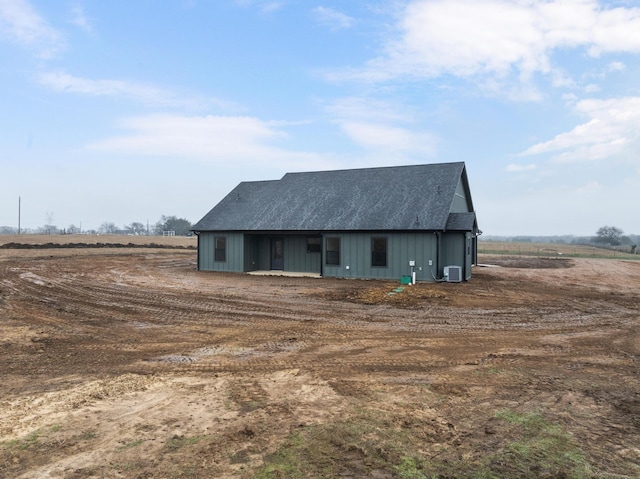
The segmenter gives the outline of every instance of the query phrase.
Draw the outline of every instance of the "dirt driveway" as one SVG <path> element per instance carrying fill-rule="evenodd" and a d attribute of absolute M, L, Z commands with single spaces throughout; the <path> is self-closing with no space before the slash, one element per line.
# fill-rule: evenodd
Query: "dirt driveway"
<path fill-rule="evenodd" d="M 640 261 L 594 260 L 536 260 L 481 258 L 481 262 L 505 267 L 476 267 L 471 282 L 459 284 L 421 284 L 401 290 L 391 282 L 255 276 L 196 272 L 194 250 L 126 249 L 0 250 L 0 478 L 402 477 L 640 477 Z"/>

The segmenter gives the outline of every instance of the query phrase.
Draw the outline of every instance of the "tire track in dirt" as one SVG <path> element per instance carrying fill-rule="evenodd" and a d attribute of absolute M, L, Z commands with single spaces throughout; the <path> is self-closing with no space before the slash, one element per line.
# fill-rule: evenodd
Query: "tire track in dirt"
<path fill-rule="evenodd" d="M 44 276 L 40 270 L 14 271 L 13 277 L 2 281 L 10 285 L 12 293 L 27 301 L 36 300 L 47 307 L 53 323 L 64 324 L 64 315 L 83 316 L 84 325 L 93 319 L 99 323 L 107 316 L 112 321 L 128 322 L 132 317 L 141 316 L 148 323 L 157 325 L 175 321 L 208 325 L 223 324 L 238 326 L 249 321 L 260 330 L 281 329 L 284 322 L 291 322 L 296 331 L 321 330 L 325 325 L 339 335 L 353 331 L 389 329 L 411 332 L 457 333 L 493 329 L 537 329 L 549 327 L 573 327 L 601 320 L 603 312 L 615 317 L 617 321 L 634 318 L 627 308 L 609 304 L 605 311 L 599 301 L 589 308 L 583 304 L 577 305 L 572 315 L 566 315 L 566 305 L 542 306 L 534 312 L 524 308 L 458 310 L 458 317 L 452 316 L 450 308 L 431 306 L 426 310 L 399 311 L 391 308 L 336 303 L 331 305 L 331 316 L 323 308 L 313 308 L 313 300 L 305 299 L 306 304 L 312 303 L 301 315 L 299 298 L 289 301 L 280 299 L 269 293 L 263 294 L 264 299 L 246 299 L 218 293 L 212 294 L 205 298 L 197 294 L 187 294 L 183 291 L 175 292 L 160 288 L 139 288 L 132 284 L 115 283 L 108 275 L 95 280 L 82 277 L 65 278 L 61 271 L 53 268 Z M 78 326 L 75 317 L 72 324 Z M 172 263 L 164 266 L 169 269 Z"/>
<path fill-rule="evenodd" d="M 110 269 L 102 270 L 94 266 L 83 271 L 80 259 L 46 261 L 39 264 L 14 266 L 2 263 L 2 285 L 12 298 L 38 312 L 38 322 L 64 330 L 75 337 L 86 336 L 96 340 L 81 347 L 86 351 L 116 351 L 128 342 L 143 341 L 150 327 L 156 336 L 147 360 L 154 360 L 153 352 L 181 351 L 173 359 L 178 362 L 202 363 L 216 361 L 228 369 L 234 361 L 255 368 L 313 366 L 313 361 L 304 362 L 300 359 L 278 365 L 275 356 L 310 355 L 335 369 L 348 369 L 351 363 L 370 369 L 401 369 L 415 366 L 415 357 L 405 362 L 374 360 L 356 349 L 372 347 L 372 340 L 384 332 L 385 336 L 400 349 L 421 347 L 405 340 L 414 335 L 455 335 L 491 331 L 531 331 L 552 328 L 558 330 L 601 325 L 604 317 L 622 327 L 635 322 L 637 312 L 628 308 L 626 304 L 574 299 L 560 303 L 539 305 L 535 309 L 522 307 L 480 308 L 453 308 L 427 302 L 408 309 L 400 309 L 385 305 L 365 305 L 348 302 L 326 302 L 303 292 L 324 287 L 315 279 L 276 279 L 272 283 L 263 278 L 231 277 L 241 285 L 227 285 L 228 276 L 222 278 L 189 270 L 189 263 L 183 259 L 146 257 L 144 262 L 137 263 L 115 258 Z M 244 354 L 209 355 L 197 352 L 199 348 L 211 346 L 211 331 L 218 341 L 246 348 Z M 261 282 L 250 298 L 240 292 L 245 283 Z M 155 278 L 167 276 L 171 288 L 161 281 L 148 281 L 150 275 Z M 329 360 L 338 350 L 348 360 Z M 430 362 L 432 367 L 450 366 L 458 362 L 442 364 Z M 294 294 L 278 295 L 283 288 Z"/>

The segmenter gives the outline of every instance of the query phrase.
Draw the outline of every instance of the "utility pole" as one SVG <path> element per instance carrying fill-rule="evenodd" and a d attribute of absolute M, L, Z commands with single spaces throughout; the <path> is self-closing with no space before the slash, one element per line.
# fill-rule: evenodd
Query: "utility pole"
<path fill-rule="evenodd" d="M 21 198 L 19 195 L 18 208 L 18 235 L 20 235 L 21 231 Z"/>
<path fill-rule="evenodd" d="M 53 222 L 54 214 L 55 213 L 47 211 L 45 215 L 47 224 L 46 226 L 47 230 L 46 234 L 51 234 L 53 226 Z"/>

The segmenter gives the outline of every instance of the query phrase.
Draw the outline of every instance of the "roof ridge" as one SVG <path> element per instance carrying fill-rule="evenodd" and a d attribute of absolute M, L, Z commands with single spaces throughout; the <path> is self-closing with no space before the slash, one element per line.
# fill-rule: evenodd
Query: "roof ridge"
<path fill-rule="evenodd" d="M 465 166 L 465 161 L 459 161 L 457 162 L 424 163 L 414 164 L 410 164 L 390 166 L 366 167 L 350 168 L 326 170 L 300 171 L 292 172 L 288 172 L 281 178 L 283 179 L 287 176 L 297 175 L 329 173 L 352 172 L 360 172 L 378 170 L 398 169 L 413 168 L 429 166 L 453 166 L 460 165 Z"/>

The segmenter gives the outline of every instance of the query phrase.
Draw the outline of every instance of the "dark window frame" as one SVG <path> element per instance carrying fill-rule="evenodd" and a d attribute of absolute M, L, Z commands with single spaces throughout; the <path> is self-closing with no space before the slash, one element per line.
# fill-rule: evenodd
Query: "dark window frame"
<path fill-rule="evenodd" d="M 225 263 L 227 260 L 227 236 L 214 236 L 214 262 Z M 219 241 L 223 242 L 222 243 L 222 247 L 219 247 Z"/>
<path fill-rule="evenodd" d="M 388 267 L 388 237 L 384 236 L 376 236 L 371 238 L 371 267 L 377 267 L 384 268 Z"/>
<path fill-rule="evenodd" d="M 341 246 L 341 237 L 327 237 L 325 245 L 325 262 L 327 266 L 340 266 Z M 331 245 L 332 249 L 328 249 Z M 337 248 L 334 247 L 337 245 Z"/>
<path fill-rule="evenodd" d="M 322 251 L 322 238 L 319 236 L 308 236 L 307 239 L 307 253 L 321 253 Z M 314 240 L 311 243 L 310 240 Z"/>

